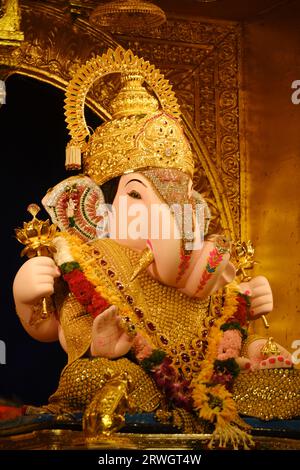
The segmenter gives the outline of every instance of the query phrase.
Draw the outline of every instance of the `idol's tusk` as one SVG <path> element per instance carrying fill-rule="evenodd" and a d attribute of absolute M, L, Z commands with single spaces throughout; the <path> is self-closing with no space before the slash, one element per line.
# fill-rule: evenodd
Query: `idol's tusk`
<path fill-rule="evenodd" d="M 268 329 L 270 325 L 269 324 L 265 316 L 266 315 L 262 315 L 261 317 L 263 322 L 266 329 Z"/>
<path fill-rule="evenodd" d="M 154 257 L 152 252 L 148 247 L 143 250 L 143 251 L 139 260 L 131 276 L 130 281 L 131 282 L 143 271 L 154 261 Z"/>

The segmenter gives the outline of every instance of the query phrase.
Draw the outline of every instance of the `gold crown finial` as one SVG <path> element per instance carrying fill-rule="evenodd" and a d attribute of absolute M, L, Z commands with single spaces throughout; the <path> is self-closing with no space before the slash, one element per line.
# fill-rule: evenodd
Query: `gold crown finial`
<path fill-rule="evenodd" d="M 130 171 L 154 167 L 179 169 L 192 176 L 194 167 L 193 155 L 188 141 L 179 120 L 180 110 L 177 100 L 170 84 L 159 71 L 147 61 L 134 55 L 130 49 L 126 51 L 120 46 L 115 50 L 109 49 L 107 53 L 90 60 L 77 71 L 67 88 L 65 104 L 65 110 L 66 120 L 72 139 L 67 148 L 67 168 L 80 168 L 80 152 L 84 152 L 84 172 L 94 180 L 99 185 L 112 178 Z M 121 74 L 121 88 L 109 105 L 110 120 L 97 128 L 93 135 L 90 134 L 84 115 L 84 106 L 87 93 L 95 81 L 100 79 L 109 74 Z"/>
<path fill-rule="evenodd" d="M 139 74 L 129 73 L 131 74 L 124 74 L 121 79 L 122 86 L 120 91 L 111 103 L 112 117 L 114 119 L 141 114 L 149 114 L 149 112 L 156 112 L 159 108 L 159 104 L 157 99 L 149 93 L 143 85 L 144 77 Z"/>

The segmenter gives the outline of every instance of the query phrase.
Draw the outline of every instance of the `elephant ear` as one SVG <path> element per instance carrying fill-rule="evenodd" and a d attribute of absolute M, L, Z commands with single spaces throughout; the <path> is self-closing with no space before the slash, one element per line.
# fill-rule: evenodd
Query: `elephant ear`
<path fill-rule="evenodd" d="M 44 207 L 50 216 L 53 223 L 57 225 L 61 231 L 65 231 L 71 234 L 79 236 L 82 240 L 86 241 L 101 237 L 107 234 L 107 230 L 108 216 L 106 212 L 101 214 L 100 211 L 105 203 L 103 194 L 101 190 L 90 178 L 83 175 L 79 175 L 70 177 L 62 181 L 48 191 L 42 202 Z"/>

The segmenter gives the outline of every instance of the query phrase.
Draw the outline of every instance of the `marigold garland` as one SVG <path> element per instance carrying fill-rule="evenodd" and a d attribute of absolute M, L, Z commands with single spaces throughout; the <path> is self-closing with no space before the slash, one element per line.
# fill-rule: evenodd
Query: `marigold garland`
<path fill-rule="evenodd" d="M 253 443 L 249 435 L 232 425 L 238 419 L 238 415 L 235 403 L 229 390 L 239 372 L 239 367 L 233 356 L 224 360 L 217 359 L 219 346 L 226 331 L 237 330 L 244 339 L 246 335 L 245 327 L 247 323 L 250 304 L 249 297 L 239 292 L 236 284 L 232 283 L 225 288 L 224 303 L 221 315 L 210 329 L 207 339 L 207 348 L 205 358 L 202 362 L 200 373 L 190 382 L 172 366 L 172 358 L 168 357 L 165 352 L 155 347 L 149 336 L 136 325 L 138 333 L 133 345 L 132 350 L 140 364 L 147 372 L 151 373 L 157 385 L 174 405 L 190 411 L 195 411 L 201 419 L 207 420 L 215 426 L 210 445 L 216 441 L 221 445 L 229 443 L 235 448 L 241 443 L 246 448 Z M 86 262 L 83 255 L 85 244 L 80 240 L 64 232 L 56 240 L 57 253 L 56 257 L 65 280 L 68 284 L 70 290 L 78 301 L 94 319 L 111 305 L 117 305 L 121 316 L 132 320 L 132 313 L 129 307 L 117 296 L 100 284 L 100 280 L 93 268 L 94 261 Z"/>

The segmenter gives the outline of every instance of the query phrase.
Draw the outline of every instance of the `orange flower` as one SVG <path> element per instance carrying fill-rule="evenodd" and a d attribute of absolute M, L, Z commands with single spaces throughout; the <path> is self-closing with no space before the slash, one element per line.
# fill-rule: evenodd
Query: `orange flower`
<path fill-rule="evenodd" d="M 226 390 L 224 386 L 219 384 L 212 387 L 207 388 L 207 399 L 203 401 L 203 405 L 199 412 L 199 416 L 204 419 L 209 421 L 215 423 L 220 426 L 224 426 L 232 421 L 236 418 L 237 414 L 236 409 L 236 405 L 232 397 L 231 393 Z"/>
<path fill-rule="evenodd" d="M 205 384 L 197 384 L 194 388 L 192 394 L 194 402 L 194 408 L 198 410 L 201 410 L 204 405 L 207 401 L 208 400 L 207 393 L 207 388 Z"/>

